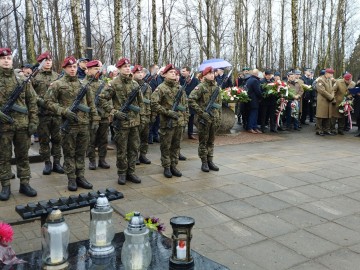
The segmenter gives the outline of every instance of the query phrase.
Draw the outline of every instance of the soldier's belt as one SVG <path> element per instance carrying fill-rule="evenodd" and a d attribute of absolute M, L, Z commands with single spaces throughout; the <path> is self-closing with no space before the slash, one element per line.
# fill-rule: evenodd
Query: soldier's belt
<path fill-rule="evenodd" d="M 78 106 L 78 110 L 79 110 L 85 113 L 90 113 L 90 107 L 87 106 L 82 104 L 79 104 Z"/>
<path fill-rule="evenodd" d="M 137 112 L 141 112 L 139 111 L 141 110 L 140 107 L 130 104 L 128 107 L 129 110 L 139 113 Z"/>
<path fill-rule="evenodd" d="M 212 107 L 216 109 L 220 109 L 222 106 L 221 105 L 217 103 L 213 103 L 212 106 Z"/>
<path fill-rule="evenodd" d="M 179 105 L 176 107 L 177 112 L 178 111 L 186 111 L 186 107 Z"/>
<path fill-rule="evenodd" d="M 28 111 L 26 107 L 20 106 L 16 104 L 13 104 L 12 106 L 12 110 L 23 114 L 28 114 Z"/>
<path fill-rule="evenodd" d="M 149 99 L 143 98 L 143 102 L 146 104 L 150 104 L 151 102 Z"/>

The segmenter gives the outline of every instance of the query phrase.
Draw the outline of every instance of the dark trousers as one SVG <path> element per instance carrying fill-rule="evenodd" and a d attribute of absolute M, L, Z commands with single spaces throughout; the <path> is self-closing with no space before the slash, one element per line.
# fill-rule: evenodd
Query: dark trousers
<path fill-rule="evenodd" d="M 258 112 L 258 108 L 254 109 L 250 109 L 249 115 L 248 126 L 248 130 L 253 129 L 257 129 Z"/>
<path fill-rule="evenodd" d="M 275 102 L 269 101 L 270 102 L 265 102 L 260 104 L 260 105 L 262 108 L 260 112 L 261 112 L 260 118 L 261 120 L 261 129 L 264 130 L 267 123 L 269 120 L 270 130 L 275 130 L 276 126 L 276 115 L 275 117 L 276 109 L 276 100 Z"/>
<path fill-rule="evenodd" d="M 193 134 L 193 130 L 194 120 L 195 115 L 194 114 L 190 114 L 189 118 L 188 127 L 188 134 L 189 136 Z"/>
<path fill-rule="evenodd" d="M 314 116 L 314 108 L 313 103 L 315 102 L 311 99 L 304 99 L 303 97 L 302 107 L 301 123 L 305 123 L 307 116 L 309 116 L 310 123 L 311 122 L 313 122 Z"/>

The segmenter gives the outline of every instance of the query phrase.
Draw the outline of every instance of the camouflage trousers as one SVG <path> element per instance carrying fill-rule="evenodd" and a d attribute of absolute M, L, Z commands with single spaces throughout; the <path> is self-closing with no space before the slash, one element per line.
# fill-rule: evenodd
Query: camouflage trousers
<path fill-rule="evenodd" d="M 89 145 L 87 151 L 87 155 L 90 161 L 95 161 L 96 157 L 95 148 L 98 147 L 98 155 L 100 159 L 105 158 L 107 154 L 108 136 L 109 123 L 107 119 L 107 121 L 100 121 L 98 129 L 94 130 L 90 130 L 90 140 Z"/>
<path fill-rule="evenodd" d="M 116 145 L 117 149 L 117 159 L 116 166 L 117 164 L 118 175 L 131 174 L 135 172 L 135 166 L 139 149 L 139 128 L 137 125 L 136 127 L 126 128 L 118 130 L 115 130 L 114 141 Z"/>
<path fill-rule="evenodd" d="M 198 150 L 198 154 L 202 161 L 204 162 L 211 161 L 213 157 L 214 151 L 214 146 L 215 136 L 216 132 L 219 127 L 219 123 L 212 121 L 214 122 L 210 122 L 205 125 L 199 123 L 198 126 L 199 145 Z"/>
<path fill-rule="evenodd" d="M 64 170 L 68 177 L 68 179 L 73 179 L 77 177 L 81 177 L 84 176 L 85 168 L 85 155 L 89 142 L 89 129 L 88 125 L 79 125 L 75 126 L 70 126 L 67 133 L 62 133 L 62 143 L 64 158 Z"/>
<path fill-rule="evenodd" d="M 62 122 L 61 117 L 47 115 L 45 116 L 39 116 L 39 124 L 37 129 L 37 133 L 39 138 L 39 145 L 40 143 L 39 153 L 44 161 L 50 161 L 51 154 L 54 158 L 54 161 L 60 161 L 62 155 L 61 152 L 61 136 L 60 127 Z M 51 141 L 51 147 L 49 146 Z"/>
<path fill-rule="evenodd" d="M 161 161 L 163 168 L 170 167 L 171 165 L 176 166 L 177 164 L 180 151 L 180 143 L 182 139 L 182 133 L 184 128 L 181 126 L 175 126 L 177 127 L 169 128 L 160 128 L 159 132 L 160 138 Z"/>
<path fill-rule="evenodd" d="M 11 167 L 12 149 L 14 145 L 14 150 L 16 161 L 17 176 L 22 184 L 28 183 L 31 176 L 29 162 L 28 153 L 30 145 L 30 137 L 27 130 L 17 130 L 15 131 L 6 131 L 0 132 L 0 178 L 2 186 L 9 186 L 12 175 Z"/>
<path fill-rule="evenodd" d="M 148 141 L 150 126 L 150 121 L 143 121 L 145 122 L 141 124 L 139 128 L 140 136 L 140 150 L 139 148 L 140 155 L 146 155 L 148 151 Z"/>

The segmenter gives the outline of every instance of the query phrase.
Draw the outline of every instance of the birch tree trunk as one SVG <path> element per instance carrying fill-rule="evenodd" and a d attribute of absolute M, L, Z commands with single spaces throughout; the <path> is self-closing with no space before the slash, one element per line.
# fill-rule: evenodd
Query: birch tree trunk
<path fill-rule="evenodd" d="M 16 0 L 12 0 L 13 7 L 14 11 L 14 17 L 15 21 L 17 45 L 18 53 L 21 66 L 22 65 L 24 64 L 23 61 L 23 57 L 21 45 L 21 40 L 19 22 L 16 5 Z"/>
<path fill-rule="evenodd" d="M 284 54 L 285 54 L 284 49 L 284 31 L 285 13 L 285 0 L 282 0 L 281 5 L 281 16 L 280 35 L 280 41 L 279 60 L 279 68 L 280 72 L 283 72 L 285 67 Z"/>
<path fill-rule="evenodd" d="M 298 66 L 298 54 L 299 50 L 298 39 L 298 0 L 291 0 L 291 11 L 292 31 L 292 64 L 293 68 L 299 67 Z"/>
<path fill-rule="evenodd" d="M 159 54 L 158 50 L 157 31 L 156 12 L 156 0 L 152 0 L 152 37 L 153 55 L 153 63 L 156 64 L 158 63 Z"/>
<path fill-rule="evenodd" d="M 200 34 L 199 36 L 200 54 L 200 63 L 202 63 L 204 59 L 203 57 L 204 45 L 202 33 L 203 33 L 202 15 L 202 0 L 198 0 L 198 5 L 199 23 L 199 30 Z"/>
<path fill-rule="evenodd" d="M 82 57 L 82 41 L 81 28 L 79 16 L 80 12 L 80 0 L 70 0 L 71 14 L 73 23 L 72 24 L 74 39 L 74 55 L 77 59 Z"/>
<path fill-rule="evenodd" d="M 167 45 L 167 32 L 166 17 L 165 4 L 165 0 L 162 0 L 162 21 L 163 39 L 163 58 L 162 63 L 166 65 L 168 62 Z"/>
<path fill-rule="evenodd" d="M 44 50 L 49 51 L 50 51 L 50 42 L 45 30 L 45 23 L 43 13 L 43 5 L 42 0 L 37 0 L 38 9 L 39 19 L 39 24 L 40 36 L 42 41 L 43 47 L 44 45 Z"/>
<path fill-rule="evenodd" d="M 59 69 L 61 61 L 65 58 L 65 51 L 62 33 L 62 28 L 60 18 L 58 3 L 59 2 L 55 0 L 53 1 L 54 9 L 54 13 L 56 25 L 56 30 L 58 54 L 58 59 Z"/>
<path fill-rule="evenodd" d="M 141 54 L 142 46 L 141 39 L 141 0 L 137 0 L 137 46 L 136 57 L 136 61 L 139 65 L 141 62 Z"/>
<path fill-rule="evenodd" d="M 115 62 L 117 62 L 122 55 L 122 6 L 122 0 L 114 0 L 114 48 L 115 48 L 114 52 Z"/>
<path fill-rule="evenodd" d="M 207 37 L 206 53 L 206 58 L 208 59 L 210 58 L 211 50 L 211 27 L 210 10 L 210 4 L 211 6 L 210 0 L 206 0 L 205 2 L 206 6 L 206 17 L 207 33 Z"/>
<path fill-rule="evenodd" d="M 26 43 L 27 61 L 29 63 L 36 63 L 35 43 L 34 38 L 33 14 L 33 8 L 31 0 L 26 0 L 25 5 L 26 10 L 25 23 L 25 39 Z"/>

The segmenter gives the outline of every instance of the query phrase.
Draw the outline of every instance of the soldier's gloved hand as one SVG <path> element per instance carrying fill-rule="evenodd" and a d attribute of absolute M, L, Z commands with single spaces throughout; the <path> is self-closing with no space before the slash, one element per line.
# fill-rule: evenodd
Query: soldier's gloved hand
<path fill-rule="evenodd" d="M 211 121 L 211 117 L 209 113 L 205 112 L 203 112 L 201 116 L 204 120 L 208 122 L 209 121 Z"/>
<path fill-rule="evenodd" d="M 118 110 L 114 113 L 114 117 L 116 117 L 118 119 L 123 120 L 127 119 L 127 114 L 122 112 Z"/>
<path fill-rule="evenodd" d="M 4 124 L 9 123 L 9 117 L 8 119 L 7 115 L 0 111 L 0 122 Z"/>
<path fill-rule="evenodd" d="M 45 107 L 45 103 L 44 99 L 40 98 L 38 98 L 37 101 L 37 105 L 41 107 Z"/>
<path fill-rule="evenodd" d="M 75 113 L 68 109 L 66 109 L 64 113 L 64 116 L 69 120 L 77 122 L 78 120 L 76 113 Z"/>
<path fill-rule="evenodd" d="M 28 135 L 30 136 L 37 132 L 37 125 L 33 123 L 29 123 L 28 130 Z"/>
<path fill-rule="evenodd" d="M 176 120 L 178 119 L 178 115 L 177 112 L 170 110 L 167 112 L 167 116 Z"/>
<path fill-rule="evenodd" d="M 97 121 L 92 121 L 91 124 L 91 130 L 97 130 L 99 127 L 99 122 Z"/>

